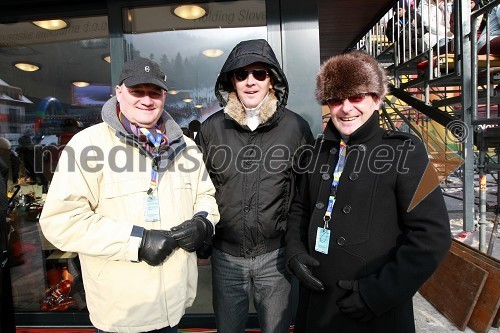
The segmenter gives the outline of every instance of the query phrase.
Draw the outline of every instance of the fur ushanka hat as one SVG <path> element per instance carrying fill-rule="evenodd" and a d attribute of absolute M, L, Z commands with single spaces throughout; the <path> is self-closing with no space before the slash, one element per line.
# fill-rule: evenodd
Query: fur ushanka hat
<path fill-rule="evenodd" d="M 374 93 L 379 99 L 383 99 L 387 92 L 387 77 L 386 73 L 377 60 L 365 53 L 360 51 L 354 51 L 349 53 L 331 57 L 321 66 L 317 76 L 316 97 L 320 104 L 326 104 L 326 99 L 339 98 L 346 98 L 361 93 Z"/>

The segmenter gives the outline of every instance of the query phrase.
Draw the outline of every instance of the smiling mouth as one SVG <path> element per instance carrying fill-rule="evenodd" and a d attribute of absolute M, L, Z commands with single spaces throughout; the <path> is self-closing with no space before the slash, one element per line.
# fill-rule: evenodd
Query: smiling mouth
<path fill-rule="evenodd" d="M 352 121 L 358 118 L 356 117 L 342 117 L 341 120 L 344 121 Z"/>

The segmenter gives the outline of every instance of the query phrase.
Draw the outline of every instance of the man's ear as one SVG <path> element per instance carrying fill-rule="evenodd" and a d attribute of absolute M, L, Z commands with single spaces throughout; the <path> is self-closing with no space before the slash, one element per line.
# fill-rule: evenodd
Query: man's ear
<path fill-rule="evenodd" d="M 120 102 L 121 96 L 121 87 L 118 85 L 116 85 L 115 88 L 115 93 L 118 103 Z"/>

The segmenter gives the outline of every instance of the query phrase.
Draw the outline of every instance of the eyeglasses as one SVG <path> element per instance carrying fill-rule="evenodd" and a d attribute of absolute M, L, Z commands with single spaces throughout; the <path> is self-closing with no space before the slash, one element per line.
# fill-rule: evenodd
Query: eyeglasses
<path fill-rule="evenodd" d="M 255 79 L 259 81 L 264 81 L 268 76 L 269 75 L 266 69 L 255 69 L 250 71 L 245 69 L 239 69 L 234 72 L 234 76 L 238 81 L 242 81 L 246 79 L 250 75 L 248 74 L 252 74 Z"/>
<path fill-rule="evenodd" d="M 355 104 L 357 103 L 361 103 L 366 97 L 370 95 L 372 96 L 375 94 L 366 92 L 365 93 L 361 93 L 347 97 L 348 98 L 336 98 L 328 99 L 324 102 L 330 107 L 337 107 L 341 105 L 347 99 L 351 103 Z"/>

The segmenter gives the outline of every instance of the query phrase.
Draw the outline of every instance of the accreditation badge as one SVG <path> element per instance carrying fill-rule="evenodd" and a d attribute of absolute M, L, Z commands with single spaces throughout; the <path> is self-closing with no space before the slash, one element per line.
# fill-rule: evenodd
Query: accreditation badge
<path fill-rule="evenodd" d="M 316 236 L 315 249 L 316 251 L 324 254 L 328 254 L 330 238 L 330 230 L 325 228 L 319 227 L 318 226 Z"/>
<path fill-rule="evenodd" d="M 144 218 L 146 222 L 155 222 L 160 220 L 160 210 L 158 197 L 154 194 L 150 195 L 147 195 L 144 200 Z"/>

